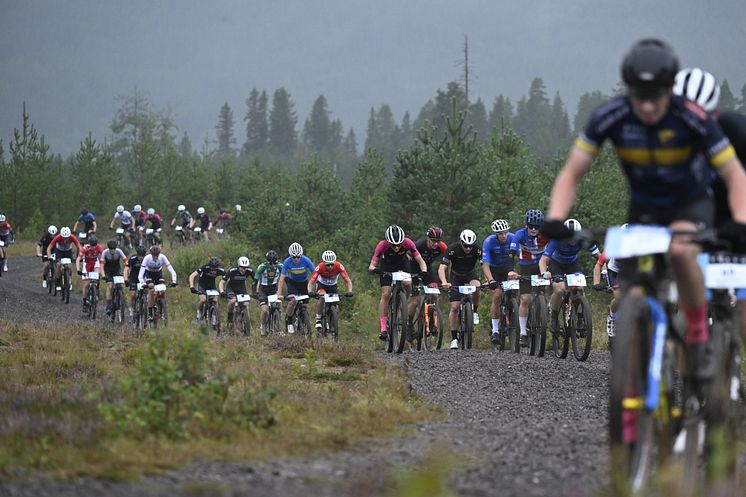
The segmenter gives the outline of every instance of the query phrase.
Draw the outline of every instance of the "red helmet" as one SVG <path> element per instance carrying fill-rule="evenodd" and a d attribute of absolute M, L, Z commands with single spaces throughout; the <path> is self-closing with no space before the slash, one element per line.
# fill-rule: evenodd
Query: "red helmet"
<path fill-rule="evenodd" d="M 156 257 L 161 253 L 161 249 L 160 246 L 156 245 L 154 245 L 150 247 L 150 252 L 152 256 Z"/>

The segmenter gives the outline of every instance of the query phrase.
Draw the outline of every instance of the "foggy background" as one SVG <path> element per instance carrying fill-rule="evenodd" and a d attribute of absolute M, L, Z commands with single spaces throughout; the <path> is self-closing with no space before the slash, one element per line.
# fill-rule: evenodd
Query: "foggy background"
<path fill-rule="evenodd" d="M 186 132 L 197 146 L 207 134 L 214 140 L 219 109 L 226 101 L 234 111 L 238 144 L 244 140 L 246 99 L 252 87 L 271 93 L 280 86 L 288 89 L 301 125 L 319 94 L 326 96 L 332 119 L 340 119 L 346 129 L 352 127 L 362 142 L 370 108 L 389 103 L 398 121 L 407 110 L 414 116 L 438 89 L 463 78 L 464 36 L 469 39 L 470 101 L 480 97 L 488 108 L 500 92 L 515 102 L 527 93 L 533 77 L 542 77 L 550 96 L 559 91 L 572 121 L 580 94 L 597 89 L 607 94 L 617 84 L 620 58 L 633 42 L 643 36 L 659 36 L 674 45 L 683 65 L 699 65 L 728 81 L 737 98 L 746 79 L 743 49 L 746 44 L 746 10 L 743 3 L 732 0 L 705 2 L 689 0 L 663 2 L 595 0 L 475 1 L 432 0 L 322 1 L 186 1 L 0 0 L 0 136 L 6 149 L 14 128 L 21 127 L 21 102 L 26 101 L 32 124 L 44 135 L 53 152 L 65 156 L 76 151 L 89 131 L 100 141 L 111 134 L 109 126 L 124 97 L 140 91 L 156 109 L 170 109 L 180 133 Z"/>

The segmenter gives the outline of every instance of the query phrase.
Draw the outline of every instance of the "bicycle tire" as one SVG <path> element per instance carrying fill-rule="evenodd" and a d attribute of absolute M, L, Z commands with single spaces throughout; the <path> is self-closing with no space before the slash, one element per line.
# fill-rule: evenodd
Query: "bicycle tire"
<path fill-rule="evenodd" d="M 529 354 L 539 357 L 543 357 L 545 353 L 548 315 L 548 304 L 545 294 L 535 295 L 532 305 L 534 308 L 534 314 L 533 325 L 530 333 Z"/>
<path fill-rule="evenodd" d="M 505 341 L 507 338 L 508 344 L 508 350 L 514 350 L 520 347 L 519 339 L 520 329 L 518 319 L 518 312 L 519 306 L 518 301 L 514 296 L 508 299 L 506 306 L 507 312 L 507 320 L 505 329 L 501 332 L 501 349 L 505 351 Z"/>
<path fill-rule="evenodd" d="M 405 292 L 402 290 L 396 294 L 396 314 L 397 312 L 396 324 L 398 335 L 397 353 L 402 353 L 407 343 L 407 327 L 408 315 L 407 298 Z"/>
<path fill-rule="evenodd" d="M 311 333 L 310 319 L 307 307 L 297 304 L 295 312 L 297 317 L 296 333 L 305 338 L 312 338 Z"/>
<path fill-rule="evenodd" d="M 63 270 L 62 283 L 62 299 L 65 304 L 69 304 L 70 292 L 70 271 L 67 267 Z"/>
<path fill-rule="evenodd" d="M 471 349 L 472 344 L 473 322 L 473 310 L 471 302 L 463 302 L 460 309 L 460 320 L 459 345 L 462 350 L 467 349 Z"/>
<path fill-rule="evenodd" d="M 412 329 L 415 330 L 415 349 L 419 351 L 425 348 L 425 350 L 429 350 L 429 344 L 426 335 L 425 316 L 425 312 L 427 312 L 428 307 L 423 295 L 420 299 L 415 311 L 412 324 Z"/>
<path fill-rule="evenodd" d="M 250 318 L 248 305 L 240 305 L 239 320 L 241 331 L 244 336 L 250 336 L 251 328 Z"/>
<path fill-rule="evenodd" d="M 333 341 L 338 341 L 339 337 L 339 323 L 338 308 L 334 305 L 330 305 L 328 311 L 328 320 L 327 324 L 329 328 L 329 333 L 331 334 Z"/>
<path fill-rule="evenodd" d="M 571 328 L 572 332 L 571 338 L 572 342 L 573 354 L 578 361 L 586 361 L 591 351 L 593 333 L 592 326 L 592 313 L 590 305 L 585 295 L 579 295 L 573 304 L 575 309 L 571 316 L 572 322 Z"/>
<path fill-rule="evenodd" d="M 557 332 L 552 334 L 552 342 L 554 355 L 559 358 L 565 359 L 568 354 L 571 337 L 574 333 L 573 327 L 575 323 L 573 315 L 575 311 L 570 303 L 563 298 L 559 311 Z"/>
<path fill-rule="evenodd" d="M 281 310 L 278 308 L 270 308 L 268 319 L 268 324 L 270 329 L 274 334 L 279 335 L 281 332 L 282 321 Z"/>
<path fill-rule="evenodd" d="M 47 286 L 48 294 L 51 294 L 53 291 L 55 286 L 54 271 L 53 264 L 50 262 L 47 268 L 47 270 L 44 276 L 47 282 Z"/>
<path fill-rule="evenodd" d="M 94 284 L 90 283 L 88 291 L 89 297 L 89 314 L 91 319 L 95 319 L 97 316 L 98 292 Z"/>
<path fill-rule="evenodd" d="M 208 323 L 212 330 L 216 332 L 216 335 L 220 335 L 221 332 L 220 325 L 218 310 L 217 306 L 212 300 L 208 300 L 207 309 L 207 313 Z"/>
<path fill-rule="evenodd" d="M 115 285 L 113 298 L 112 299 L 112 321 L 120 325 L 123 324 L 124 318 L 124 310 L 123 293 L 122 289 L 120 285 Z"/>

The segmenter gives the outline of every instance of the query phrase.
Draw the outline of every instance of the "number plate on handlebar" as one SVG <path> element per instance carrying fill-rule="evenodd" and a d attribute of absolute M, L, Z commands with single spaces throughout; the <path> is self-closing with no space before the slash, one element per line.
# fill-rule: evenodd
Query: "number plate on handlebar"
<path fill-rule="evenodd" d="M 166 290 L 166 285 L 164 284 L 158 284 L 154 286 L 154 291 L 159 292 L 165 292 Z"/>
<path fill-rule="evenodd" d="M 309 296 L 307 295 L 295 295 L 294 298 L 295 301 L 304 301 L 309 299 Z"/>
<path fill-rule="evenodd" d="M 175 229 L 177 231 L 182 231 L 183 229 L 183 227 L 181 226 L 176 226 Z"/>
<path fill-rule="evenodd" d="M 200 227 L 196 227 L 192 229 L 194 230 L 192 231 L 197 232 L 197 233 L 202 231 L 202 228 Z"/>
<path fill-rule="evenodd" d="M 218 234 L 222 234 L 224 233 L 224 229 L 222 228 L 217 228 L 216 230 Z"/>
<path fill-rule="evenodd" d="M 0 241 L 0 247 L 5 246 L 5 242 L 1 240 Z"/>
<path fill-rule="evenodd" d="M 711 289 L 736 289 L 746 287 L 746 259 L 739 256 L 732 256 L 701 254 L 698 257 L 698 262 L 704 274 L 706 288 Z"/>
<path fill-rule="evenodd" d="M 99 280 L 100 276 L 98 272 L 88 272 L 87 274 L 86 272 L 86 277 L 90 280 Z"/>
<path fill-rule="evenodd" d="M 215 290 L 209 289 L 205 291 L 205 293 L 208 297 L 219 296 L 220 294 L 221 293 L 217 290 Z"/>
<path fill-rule="evenodd" d="M 519 290 L 520 286 L 520 284 L 519 280 L 507 280 L 501 282 L 502 288 L 502 289 L 507 291 L 514 290 Z"/>
<path fill-rule="evenodd" d="M 441 293 L 439 289 L 435 287 L 424 287 L 424 293 L 427 294 L 434 295 L 438 295 Z"/>
<path fill-rule="evenodd" d="M 63 265 L 70 264 L 72 263 L 72 260 L 69 258 L 61 258 L 59 262 L 59 263 Z"/>
<path fill-rule="evenodd" d="M 237 302 L 246 302 L 250 301 L 250 295 L 248 294 L 236 294 L 236 298 Z"/>
<path fill-rule="evenodd" d="M 146 230 L 146 234 L 148 235 L 153 233 L 153 229 L 151 228 L 147 228 Z"/>
<path fill-rule="evenodd" d="M 464 286 L 459 286 L 458 289 L 459 293 L 467 295 L 470 294 L 474 293 L 476 291 L 476 287 L 471 285 L 462 285 Z"/>
<path fill-rule="evenodd" d="M 339 302 L 339 295 L 337 294 L 324 294 L 324 300 L 326 303 Z"/>
<path fill-rule="evenodd" d="M 80 240 L 81 239 L 85 239 L 87 237 L 87 233 L 85 232 L 80 232 L 78 236 Z"/>
<path fill-rule="evenodd" d="M 411 280 L 411 274 L 403 271 L 398 271 L 393 273 L 392 274 L 392 279 L 394 282 Z"/>
<path fill-rule="evenodd" d="M 576 273 L 572 274 L 566 274 L 566 281 L 569 286 L 576 287 L 583 287 L 587 286 L 586 281 L 585 275 L 581 273 Z"/>
<path fill-rule="evenodd" d="M 549 286 L 551 283 L 549 279 L 545 279 L 543 278 L 539 275 L 531 275 L 531 285 L 536 287 L 537 286 Z"/>
<path fill-rule="evenodd" d="M 625 258 L 662 253 L 666 253 L 671 241 L 671 232 L 669 228 L 662 226 L 640 225 L 630 225 L 625 228 L 617 227 L 611 227 L 607 232 L 604 246 L 607 257 L 612 258 Z"/>
<path fill-rule="evenodd" d="M 124 282 L 124 277 L 122 276 L 113 276 L 113 283 L 116 284 L 123 284 Z"/>
<path fill-rule="evenodd" d="M 124 229 L 122 228 L 117 228 L 116 231 L 117 234 L 122 234 L 124 233 Z"/>

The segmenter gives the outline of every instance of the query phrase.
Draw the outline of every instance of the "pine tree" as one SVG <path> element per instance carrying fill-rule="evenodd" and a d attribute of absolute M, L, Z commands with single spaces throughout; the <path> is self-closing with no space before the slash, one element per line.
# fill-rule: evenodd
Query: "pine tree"
<path fill-rule="evenodd" d="M 267 148 L 269 126 L 268 121 L 268 100 L 266 92 L 263 90 L 260 94 L 254 87 L 251 91 L 246 101 L 247 111 L 244 120 L 246 123 L 246 139 L 241 153 L 245 156 L 260 154 Z"/>
<path fill-rule="evenodd" d="M 118 189 L 121 184 L 119 176 L 119 171 L 114 161 L 114 157 L 109 150 L 94 140 L 90 132 L 87 137 L 81 142 L 79 151 L 72 158 L 70 167 L 74 184 L 79 185 L 86 185 L 85 194 L 81 208 L 86 207 L 92 212 L 101 215 L 111 209 L 112 199 L 118 196 Z"/>
<path fill-rule="evenodd" d="M 737 101 L 730 88 L 729 84 L 727 80 L 723 80 L 720 89 L 719 107 L 720 111 L 733 111 L 737 106 Z"/>
<path fill-rule="evenodd" d="M 235 155 L 234 146 L 236 141 L 234 135 L 234 123 L 233 112 L 226 101 L 219 111 L 218 122 L 216 126 L 216 133 L 218 146 L 217 151 L 218 155 L 224 157 L 231 157 Z"/>
<path fill-rule="evenodd" d="M 489 129 L 488 118 L 486 110 L 481 98 L 478 98 L 477 101 L 469 106 L 468 119 L 468 124 L 472 126 L 477 135 L 478 139 L 483 141 L 488 139 L 490 134 Z"/>
<path fill-rule="evenodd" d="M 512 127 L 513 114 L 514 114 L 513 106 L 509 98 L 507 98 L 500 94 L 496 98 L 489 116 L 489 125 L 491 129 L 496 129 L 500 133 Z"/>
<path fill-rule="evenodd" d="M 298 141 L 296 128 L 297 122 L 297 118 L 293 109 L 294 105 L 288 92 L 283 88 L 279 88 L 274 93 L 272 107 L 269 118 L 269 136 L 268 141 L 270 152 L 279 157 L 290 157 L 296 150 Z"/>
<path fill-rule="evenodd" d="M 307 146 L 314 152 L 324 157 L 327 157 L 332 148 L 332 134 L 331 123 L 326 98 L 321 94 L 314 102 L 309 118 L 305 122 L 303 132 L 303 143 Z"/>

